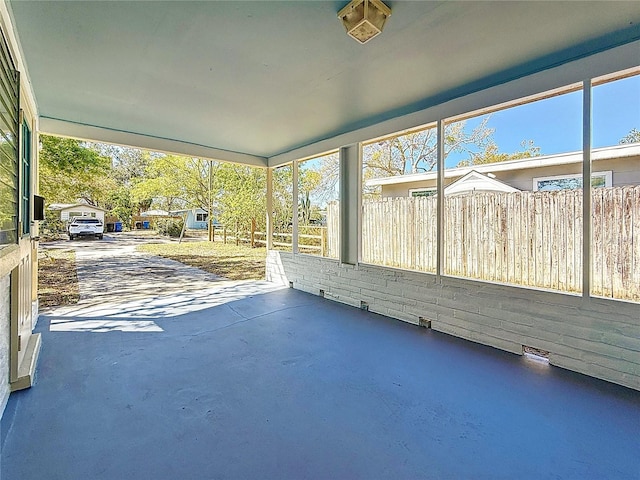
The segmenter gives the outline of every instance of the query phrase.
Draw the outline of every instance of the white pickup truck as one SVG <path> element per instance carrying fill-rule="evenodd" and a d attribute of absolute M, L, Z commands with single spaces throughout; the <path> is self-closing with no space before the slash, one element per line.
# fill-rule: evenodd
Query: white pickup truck
<path fill-rule="evenodd" d="M 68 230 L 69 240 L 84 236 L 93 236 L 99 239 L 103 239 L 104 225 L 100 219 L 89 217 L 73 217 L 68 226 Z"/>

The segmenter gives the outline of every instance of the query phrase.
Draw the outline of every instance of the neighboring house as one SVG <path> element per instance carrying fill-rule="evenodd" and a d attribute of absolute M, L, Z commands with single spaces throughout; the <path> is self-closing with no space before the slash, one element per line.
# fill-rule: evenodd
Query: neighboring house
<path fill-rule="evenodd" d="M 516 160 L 448 169 L 444 171 L 445 194 L 460 193 L 464 191 L 481 190 L 485 191 L 552 190 L 581 187 L 582 170 L 582 152 L 571 152 Z M 594 186 L 640 185 L 640 143 L 595 149 L 592 152 L 592 182 Z M 435 194 L 437 177 L 437 172 L 423 173 L 373 179 L 366 182 L 367 186 L 382 186 L 382 197 L 425 196 Z"/>
<path fill-rule="evenodd" d="M 444 195 L 453 195 L 465 193 L 470 191 L 487 192 L 487 191 L 508 193 L 520 191 L 520 190 L 493 178 L 492 174 L 485 175 L 474 170 L 448 185 L 444 190 Z M 433 190 L 428 190 L 424 192 L 428 194 L 436 192 Z"/>
<path fill-rule="evenodd" d="M 150 210 L 143 212 L 139 215 L 142 217 L 166 217 L 170 216 L 169 212 L 164 210 Z"/>
<path fill-rule="evenodd" d="M 196 208 L 192 209 L 176 210 L 171 212 L 172 215 L 179 215 L 184 217 L 186 215 L 186 229 L 205 230 L 209 227 L 207 227 L 208 212 L 201 208 Z M 214 218 L 213 222 L 215 226 L 218 224 L 217 220 Z"/>
<path fill-rule="evenodd" d="M 140 229 L 157 228 L 157 221 L 160 219 L 164 219 L 172 217 L 169 212 L 162 210 L 157 209 L 155 210 L 150 210 L 143 212 L 136 216 L 133 216 L 131 220 L 131 228 L 136 230 Z"/>
<path fill-rule="evenodd" d="M 97 218 L 104 222 L 106 210 L 89 204 L 80 202 L 81 203 L 69 204 L 52 204 L 49 206 L 49 210 L 60 212 L 60 219 L 63 221 L 67 221 L 76 216 L 84 216 Z"/>

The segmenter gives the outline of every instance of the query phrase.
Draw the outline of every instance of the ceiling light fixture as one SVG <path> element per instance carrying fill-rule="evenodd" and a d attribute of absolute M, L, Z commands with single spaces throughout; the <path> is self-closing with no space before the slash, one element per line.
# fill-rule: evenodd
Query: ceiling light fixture
<path fill-rule="evenodd" d="M 381 0 L 353 0 L 339 12 L 338 16 L 342 21 L 346 29 L 347 34 L 363 45 L 376 36 L 381 33 L 386 20 L 391 14 L 391 10 Z"/>

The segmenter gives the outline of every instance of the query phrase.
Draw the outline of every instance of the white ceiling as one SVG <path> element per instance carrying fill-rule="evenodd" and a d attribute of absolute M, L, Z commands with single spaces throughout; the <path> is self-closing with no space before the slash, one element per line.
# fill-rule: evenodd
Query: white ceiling
<path fill-rule="evenodd" d="M 129 143 L 143 145 L 140 135 L 266 158 L 478 90 L 640 38 L 640 2 L 387 2 L 393 11 L 383 34 L 362 46 L 347 36 L 336 14 L 347 1 L 225 1 L 193 2 L 9 1 L 10 8 L 32 82 L 43 126 L 50 125 L 51 133 L 87 132 L 85 125 L 131 134 Z"/>

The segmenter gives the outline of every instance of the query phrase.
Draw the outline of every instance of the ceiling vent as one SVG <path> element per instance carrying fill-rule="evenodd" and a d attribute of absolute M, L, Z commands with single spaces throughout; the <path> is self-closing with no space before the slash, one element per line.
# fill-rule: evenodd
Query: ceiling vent
<path fill-rule="evenodd" d="M 391 14 L 391 10 L 381 0 L 353 0 L 337 14 L 342 21 L 349 36 L 350 36 L 360 43 L 365 44 L 382 32 L 385 23 L 387 19 Z"/>

